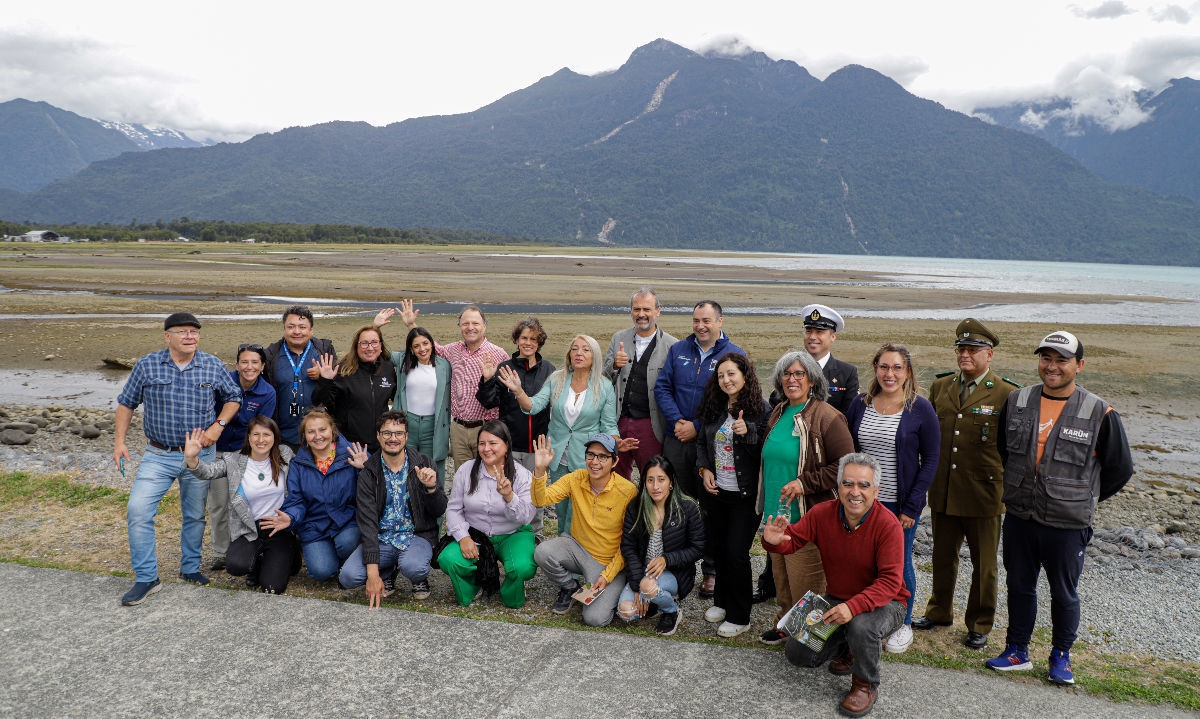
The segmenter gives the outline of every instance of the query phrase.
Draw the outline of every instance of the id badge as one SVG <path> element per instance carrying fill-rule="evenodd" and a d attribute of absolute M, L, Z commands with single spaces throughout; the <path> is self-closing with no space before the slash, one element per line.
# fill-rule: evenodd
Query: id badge
<path fill-rule="evenodd" d="M 300 417 L 300 407 L 299 403 L 293 402 L 289 406 L 289 416 L 294 417 Z"/>

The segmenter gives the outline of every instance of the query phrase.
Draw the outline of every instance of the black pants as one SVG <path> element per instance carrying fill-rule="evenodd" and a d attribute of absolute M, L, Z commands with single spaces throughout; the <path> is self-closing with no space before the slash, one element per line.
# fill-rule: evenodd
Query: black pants
<path fill-rule="evenodd" d="M 1076 638 L 1080 617 L 1080 603 L 1076 588 L 1083 568 L 1086 548 L 1092 537 L 1092 528 L 1064 529 L 1050 527 L 1008 514 L 1003 523 L 1003 558 L 1006 574 L 1009 615 L 1006 643 L 1027 647 L 1033 632 L 1037 610 L 1037 586 L 1039 573 L 1044 567 L 1051 594 L 1052 648 L 1069 652 Z"/>
<path fill-rule="evenodd" d="M 707 494 L 703 488 L 696 465 L 696 441 L 681 442 L 673 435 L 673 426 L 664 430 L 663 452 L 674 468 L 680 488 L 687 494 L 701 503 L 702 512 L 705 508 L 704 499 Z M 702 573 L 707 575 L 716 573 L 712 550 L 706 547 L 701 564 Z"/>
<path fill-rule="evenodd" d="M 270 593 L 284 594 L 291 576 L 299 571 L 299 551 L 296 536 L 290 531 L 279 531 L 272 537 L 269 530 L 259 529 L 258 536 L 254 541 L 243 535 L 230 543 L 226 556 L 226 571 L 233 576 L 250 576 L 257 579 L 262 591 Z"/>
<path fill-rule="evenodd" d="M 785 646 L 785 653 L 789 661 L 794 665 L 811 668 L 820 666 L 828 661 L 842 657 L 848 652 L 853 654 L 852 674 L 870 683 L 872 689 L 879 687 L 882 641 L 903 624 L 907 610 L 907 604 L 894 599 L 881 607 L 855 615 L 844 625 L 831 635 L 820 652 L 813 651 L 793 637 L 788 639 Z M 826 595 L 827 600 L 835 606 L 842 601 Z"/>
<path fill-rule="evenodd" d="M 734 624 L 749 624 L 752 605 L 752 571 L 749 553 L 762 517 L 755 512 L 756 496 L 743 497 L 737 492 L 718 490 L 717 496 L 705 492 L 702 502 L 707 508 L 706 521 L 706 553 L 713 557 L 717 579 L 713 605 L 726 609 L 726 620 Z"/>

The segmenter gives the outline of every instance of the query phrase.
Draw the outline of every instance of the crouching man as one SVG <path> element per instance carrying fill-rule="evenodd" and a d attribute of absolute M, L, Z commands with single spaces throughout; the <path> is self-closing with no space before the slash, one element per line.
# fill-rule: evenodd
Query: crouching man
<path fill-rule="evenodd" d="M 883 509 L 875 511 L 878 488 L 878 463 L 866 453 L 849 453 L 840 459 L 837 482 L 838 499 L 826 501 L 812 508 L 794 524 L 788 525 L 785 517 L 769 517 L 761 543 L 768 552 L 789 554 L 814 541 L 818 546 L 827 580 L 827 599 L 833 607 L 824 614 L 824 622 L 846 626 L 832 634 L 820 652 L 814 652 L 794 638 L 789 638 L 785 647 L 788 660 L 799 666 L 816 667 L 828 662 L 831 674 L 852 675 L 851 689 L 839 706 L 842 713 L 856 718 L 870 712 L 878 693 L 882 641 L 903 624 L 908 594 L 903 581 L 903 530 L 894 514 Z"/>

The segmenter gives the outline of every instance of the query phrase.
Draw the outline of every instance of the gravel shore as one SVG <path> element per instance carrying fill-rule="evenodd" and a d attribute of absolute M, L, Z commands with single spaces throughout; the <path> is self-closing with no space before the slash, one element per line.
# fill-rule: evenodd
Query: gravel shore
<path fill-rule="evenodd" d="M 1188 628 L 1200 625 L 1200 545 L 1197 534 L 1200 500 L 1189 488 L 1164 487 L 1136 475 L 1125 490 L 1099 507 L 1095 533 L 1078 591 L 1084 604 L 1079 639 L 1104 652 L 1145 654 L 1200 662 L 1200 633 Z M 26 433 L 28 444 L 0 447 L 0 465 L 7 471 L 69 473 L 78 481 L 128 490 L 146 443 L 137 413 L 127 439 L 133 461 L 123 478 L 112 463 L 112 412 L 100 409 L 10 405 L 0 407 L 0 434 L 10 431 Z M 921 567 L 929 562 L 931 542 L 927 514 L 922 520 L 914 550 L 918 588 L 914 616 L 920 616 L 930 592 L 930 573 Z M 1000 650 L 1008 614 L 1003 595 L 1004 571 L 1001 565 L 998 618 L 987 653 Z M 970 566 L 964 545 L 955 604 L 960 610 L 965 603 Z M 1049 627 L 1049 592 L 1043 576 L 1039 593 L 1038 625 Z M 936 631 L 962 631 L 960 626 Z"/>

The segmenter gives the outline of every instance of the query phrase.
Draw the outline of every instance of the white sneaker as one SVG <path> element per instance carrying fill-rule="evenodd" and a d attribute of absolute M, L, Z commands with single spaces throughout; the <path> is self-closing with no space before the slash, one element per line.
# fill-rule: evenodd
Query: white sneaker
<path fill-rule="evenodd" d="M 726 616 L 726 609 L 716 606 L 712 606 L 705 612 L 704 617 L 707 622 L 714 623 L 722 622 Z"/>
<path fill-rule="evenodd" d="M 909 647 L 913 640 L 913 633 L 910 625 L 904 624 L 888 637 L 885 644 L 885 648 L 888 652 L 897 654 L 905 652 Z"/>
<path fill-rule="evenodd" d="M 717 632 L 718 635 L 725 638 L 731 638 L 739 635 L 747 631 L 750 625 L 748 624 L 743 625 L 735 624 L 725 621 L 718 627 Z"/>

